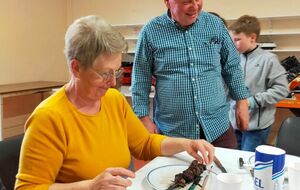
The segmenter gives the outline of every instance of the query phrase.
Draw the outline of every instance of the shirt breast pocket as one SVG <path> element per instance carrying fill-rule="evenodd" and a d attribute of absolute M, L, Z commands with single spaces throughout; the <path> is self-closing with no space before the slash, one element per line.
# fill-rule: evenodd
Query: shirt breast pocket
<path fill-rule="evenodd" d="M 208 70 L 220 70 L 221 68 L 220 60 L 221 56 L 220 54 L 221 50 L 221 42 L 220 42 L 217 40 L 210 40 L 208 41 L 199 41 L 196 48 L 196 52 L 198 61 L 198 65 L 203 69 Z"/>

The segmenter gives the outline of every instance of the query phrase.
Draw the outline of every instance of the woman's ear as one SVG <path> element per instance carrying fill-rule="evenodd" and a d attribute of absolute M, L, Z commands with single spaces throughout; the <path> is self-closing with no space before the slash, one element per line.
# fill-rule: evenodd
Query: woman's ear
<path fill-rule="evenodd" d="M 80 71 L 79 61 L 75 59 L 72 59 L 70 64 L 71 68 L 71 72 L 77 79 L 79 77 Z"/>

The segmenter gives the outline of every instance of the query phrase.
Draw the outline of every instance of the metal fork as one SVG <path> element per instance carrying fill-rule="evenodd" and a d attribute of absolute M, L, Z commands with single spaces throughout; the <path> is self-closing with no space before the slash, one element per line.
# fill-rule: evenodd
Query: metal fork
<path fill-rule="evenodd" d="M 245 164 L 245 163 L 242 157 L 240 157 L 239 160 L 239 167 L 240 169 L 244 169 L 249 170 L 250 173 L 253 178 L 254 176 L 254 169 L 253 165 L 249 164 Z"/>

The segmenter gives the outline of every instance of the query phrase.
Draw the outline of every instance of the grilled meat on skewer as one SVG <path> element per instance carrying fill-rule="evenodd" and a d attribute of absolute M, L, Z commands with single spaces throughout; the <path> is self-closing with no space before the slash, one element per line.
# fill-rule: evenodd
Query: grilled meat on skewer
<path fill-rule="evenodd" d="M 186 186 L 187 184 L 192 182 L 193 181 L 199 176 L 203 173 L 204 170 L 206 170 L 206 166 L 204 164 L 200 163 L 196 160 L 193 160 L 189 167 L 181 173 L 175 175 L 174 183 L 171 185 L 170 186 L 167 190 L 170 190 L 175 189 L 181 187 L 181 188 Z"/>

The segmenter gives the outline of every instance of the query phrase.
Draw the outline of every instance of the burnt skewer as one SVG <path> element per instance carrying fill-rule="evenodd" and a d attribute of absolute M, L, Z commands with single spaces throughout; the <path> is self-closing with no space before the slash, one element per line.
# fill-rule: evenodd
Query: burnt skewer
<path fill-rule="evenodd" d="M 185 170 L 181 173 L 175 175 L 174 183 L 170 185 L 168 189 L 166 190 L 173 190 L 177 188 L 181 188 L 186 186 L 187 184 L 192 182 L 203 173 L 204 170 L 206 170 L 206 166 L 196 160 L 194 160 L 186 170 Z"/>

